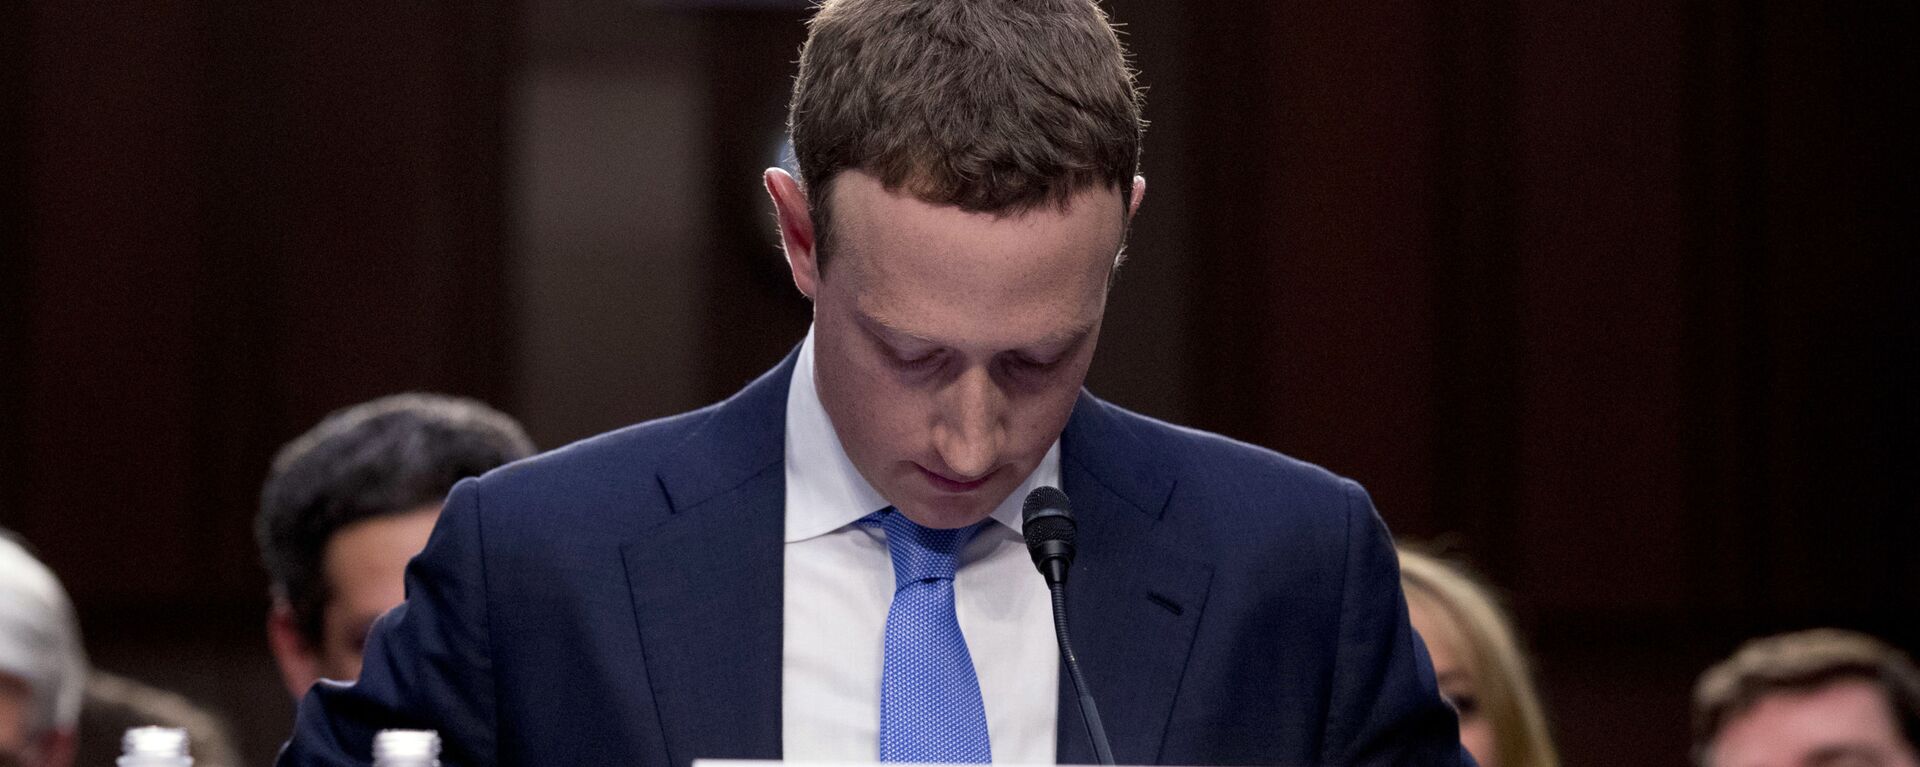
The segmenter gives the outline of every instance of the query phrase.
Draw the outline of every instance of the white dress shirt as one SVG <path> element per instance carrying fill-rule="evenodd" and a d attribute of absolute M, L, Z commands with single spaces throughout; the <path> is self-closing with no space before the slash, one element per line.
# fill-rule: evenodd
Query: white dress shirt
<path fill-rule="evenodd" d="M 784 759 L 791 761 L 877 761 L 878 755 L 879 697 L 886 620 L 896 586 L 883 531 L 859 526 L 855 521 L 891 505 L 862 476 L 848 458 L 818 395 L 814 374 L 814 344 L 811 330 L 800 350 L 788 394 L 785 436 L 785 524 L 782 693 Z M 1054 762 L 1060 660 L 1053 631 L 1049 593 L 1028 556 L 1021 533 L 1020 505 L 1033 487 L 1059 484 L 1059 444 L 1057 439 L 1037 468 L 992 514 L 992 519 L 964 548 L 954 583 L 957 615 L 979 678 L 994 762 L 1046 764 Z"/>

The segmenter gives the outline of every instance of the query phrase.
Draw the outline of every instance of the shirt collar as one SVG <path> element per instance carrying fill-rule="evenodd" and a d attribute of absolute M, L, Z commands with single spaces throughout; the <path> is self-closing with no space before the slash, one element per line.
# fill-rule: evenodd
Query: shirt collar
<path fill-rule="evenodd" d="M 818 394 L 814 373 L 814 333 L 810 328 L 797 357 L 789 387 L 785 429 L 785 467 L 786 489 L 785 542 L 794 543 L 830 533 L 891 505 L 859 472 L 848 457 Z M 1060 477 L 1060 443 L 1057 437 L 1038 466 L 993 512 L 990 518 L 1016 534 L 1022 531 L 1021 512 L 1026 494 L 1043 485 L 1059 486 Z"/>

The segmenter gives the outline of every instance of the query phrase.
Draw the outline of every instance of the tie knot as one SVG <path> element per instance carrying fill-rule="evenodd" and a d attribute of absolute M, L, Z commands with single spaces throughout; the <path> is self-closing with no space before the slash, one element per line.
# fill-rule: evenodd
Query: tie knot
<path fill-rule="evenodd" d="M 957 570 L 958 554 L 980 525 L 951 529 L 938 529 L 922 527 L 891 507 L 861 519 L 863 525 L 880 527 L 885 533 L 896 578 L 896 590 L 912 583 L 928 580 L 952 580 Z"/>

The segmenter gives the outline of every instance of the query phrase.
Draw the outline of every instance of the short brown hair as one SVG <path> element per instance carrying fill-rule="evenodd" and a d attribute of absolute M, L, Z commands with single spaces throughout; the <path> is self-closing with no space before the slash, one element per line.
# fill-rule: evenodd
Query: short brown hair
<path fill-rule="evenodd" d="M 830 223 L 827 202 L 832 181 L 843 171 L 857 169 L 874 175 L 889 191 L 905 190 L 927 203 L 956 206 L 969 212 L 1020 213 L 1047 203 L 1062 205 L 1079 190 L 1097 184 L 1127 191 L 1137 170 L 1143 126 L 1140 97 L 1126 53 L 1105 13 L 1094 0 L 825 0 L 812 19 L 800 59 L 789 116 L 794 153 L 806 188 L 822 262 Z"/>
<path fill-rule="evenodd" d="M 1855 632 L 1836 629 L 1815 629 L 1750 640 L 1730 657 L 1702 673 L 1693 694 L 1693 750 L 1696 764 L 1707 765 L 1708 750 L 1725 725 L 1772 694 L 1810 692 L 1841 681 L 1865 681 L 1877 685 L 1884 693 L 1894 719 L 1908 745 L 1920 750 L 1920 672 L 1907 655 L 1875 638 Z"/>

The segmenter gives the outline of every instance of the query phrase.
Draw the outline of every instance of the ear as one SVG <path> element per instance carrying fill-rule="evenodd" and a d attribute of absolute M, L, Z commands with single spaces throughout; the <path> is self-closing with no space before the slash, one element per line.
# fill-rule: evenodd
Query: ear
<path fill-rule="evenodd" d="M 770 168 L 764 174 L 765 186 L 774 204 L 783 247 L 794 281 L 798 289 L 810 299 L 816 298 L 819 280 L 815 234 L 807 198 L 796 179 L 784 169 Z"/>
<path fill-rule="evenodd" d="M 296 703 L 321 676 L 319 652 L 302 633 L 290 605 L 283 599 L 276 598 L 267 619 L 267 629 L 269 644 L 285 686 Z"/>
<path fill-rule="evenodd" d="M 1146 180 L 1143 176 L 1135 175 L 1127 204 L 1126 222 L 1129 226 L 1143 199 L 1146 189 Z M 1118 270 L 1127 259 L 1124 239 L 1120 250 L 1116 253 L 1109 272 L 1108 289 L 1112 288 L 1112 281 Z"/>

